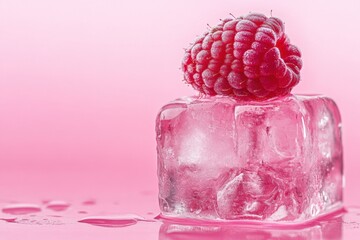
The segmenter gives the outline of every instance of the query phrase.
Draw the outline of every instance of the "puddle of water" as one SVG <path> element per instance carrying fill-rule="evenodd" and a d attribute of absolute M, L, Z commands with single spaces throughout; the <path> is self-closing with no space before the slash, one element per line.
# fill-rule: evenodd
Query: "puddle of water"
<path fill-rule="evenodd" d="M 152 220 L 147 220 L 137 215 L 131 214 L 125 214 L 123 215 L 100 216 L 93 216 L 84 218 L 78 221 L 81 223 L 85 223 L 97 226 L 108 227 L 123 227 L 133 225 L 137 223 L 139 221 L 150 221 Z"/>
<path fill-rule="evenodd" d="M 39 212 L 41 211 L 41 207 L 37 205 L 33 204 L 12 204 L 5 206 L 2 210 L 3 214 L 4 213 L 15 215 L 22 215 L 34 213 Z"/>

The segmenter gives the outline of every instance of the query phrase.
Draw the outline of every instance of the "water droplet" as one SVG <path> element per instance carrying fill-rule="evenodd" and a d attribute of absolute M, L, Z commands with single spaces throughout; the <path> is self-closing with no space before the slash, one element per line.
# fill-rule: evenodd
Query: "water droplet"
<path fill-rule="evenodd" d="M 2 212 L 9 214 L 16 215 L 30 214 L 31 213 L 40 212 L 41 210 L 41 209 L 38 205 L 32 204 L 12 204 L 5 206 L 2 210 Z"/>
<path fill-rule="evenodd" d="M 45 199 L 43 201 L 42 199 L 42 204 L 47 204 L 52 200 Z"/>
<path fill-rule="evenodd" d="M 96 201 L 92 199 L 88 199 L 90 200 L 83 201 L 82 204 L 85 205 L 95 205 L 96 203 Z"/>
<path fill-rule="evenodd" d="M 65 211 L 70 205 L 69 203 L 62 201 L 50 201 L 49 203 L 48 201 L 47 208 L 52 210 L 55 211 Z"/>
<path fill-rule="evenodd" d="M 145 219 L 139 216 L 132 214 L 126 214 L 124 215 L 101 216 L 97 216 L 87 217 L 80 220 L 78 222 L 85 223 L 97 226 L 108 227 L 124 227 L 136 224 L 139 221 L 146 221 Z"/>

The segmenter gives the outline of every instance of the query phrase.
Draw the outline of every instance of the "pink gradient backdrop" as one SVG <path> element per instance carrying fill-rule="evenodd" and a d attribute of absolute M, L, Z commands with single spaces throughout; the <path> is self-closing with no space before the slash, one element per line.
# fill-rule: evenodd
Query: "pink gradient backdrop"
<path fill-rule="evenodd" d="M 322 93 L 335 99 L 342 111 L 347 187 L 345 193 L 346 204 L 355 205 L 360 201 L 360 193 L 356 190 L 359 183 L 359 148 L 360 130 L 358 126 L 360 115 L 359 75 L 360 35 L 358 29 L 360 4 L 357 0 L 341 1 L 316 1 L 312 0 L 296 1 L 275 0 L 271 1 L 207 1 L 176 1 L 155 0 L 151 1 L 75 0 L 49 1 L 45 0 L 0 0 L 0 198 L 22 200 L 47 198 L 104 197 L 109 199 L 122 196 L 122 192 L 134 189 L 141 191 L 157 191 L 154 123 L 157 112 L 162 105 L 175 98 L 196 93 L 191 88 L 183 84 L 181 73 L 179 69 L 184 47 L 207 28 L 206 24 L 215 25 L 218 19 L 228 17 L 230 12 L 236 16 L 250 12 L 261 12 L 279 17 L 285 21 L 287 32 L 292 42 L 302 50 L 304 63 L 301 82 L 294 92 L 299 93 Z M 148 200 L 155 209 L 157 207 L 156 197 Z"/>

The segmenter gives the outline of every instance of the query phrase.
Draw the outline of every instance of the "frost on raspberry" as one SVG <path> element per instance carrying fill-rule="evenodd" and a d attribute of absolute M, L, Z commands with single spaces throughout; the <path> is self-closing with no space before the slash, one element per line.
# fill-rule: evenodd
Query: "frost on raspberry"
<path fill-rule="evenodd" d="M 252 13 L 246 16 L 233 19 L 227 19 L 223 20 L 215 27 L 198 39 L 186 50 L 182 65 L 185 81 L 201 93 L 208 95 L 225 95 L 232 96 L 243 99 L 248 99 L 263 100 L 274 97 L 288 94 L 292 89 L 300 80 L 300 71 L 302 67 L 301 53 L 297 47 L 291 44 L 288 37 L 284 32 L 284 24 L 280 19 L 273 17 L 267 17 L 262 14 Z"/>

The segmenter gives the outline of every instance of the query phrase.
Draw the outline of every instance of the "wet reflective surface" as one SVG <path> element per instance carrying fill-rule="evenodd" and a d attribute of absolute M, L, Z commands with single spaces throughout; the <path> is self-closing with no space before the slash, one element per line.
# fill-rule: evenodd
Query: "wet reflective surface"
<path fill-rule="evenodd" d="M 122 200 L 114 201 L 80 200 L 72 202 L 60 200 L 41 201 L 32 203 L 22 203 L 0 202 L 1 211 L 0 218 L 0 234 L 7 239 L 43 239 L 47 238 L 56 239 L 63 239 L 69 236 L 73 239 L 80 239 L 84 236 L 88 239 L 124 239 L 183 240 L 240 239 L 281 239 L 351 239 L 358 239 L 360 232 L 360 207 L 347 207 L 345 211 L 340 211 L 302 225 L 276 226 L 233 223 L 217 223 L 193 222 L 186 220 L 162 219 L 157 216 L 157 210 L 151 202 L 143 202 L 138 211 L 130 212 L 125 212 L 126 207 L 131 208 L 142 200 L 137 198 L 131 198 L 126 201 Z M 147 197 L 156 198 L 156 194 L 145 193 Z M 144 196 L 144 193 L 138 193 L 138 197 Z M 150 207 L 145 210 L 144 205 Z"/>
<path fill-rule="evenodd" d="M 347 212 L 339 212 L 305 225 L 285 227 L 228 223 L 216 223 L 192 222 L 188 220 L 158 219 L 159 212 L 157 182 L 149 177 L 147 182 L 125 180 L 128 176 L 119 175 L 118 168 L 104 170 L 104 168 L 98 167 L 98 172 L 76 169 L 59 172 L 55 170 L 44 176 L 42 171 L 21 175 L 17 172 L 3 171 L 0 175 L 0 233 L 1 239 L 11 240 L 32 239 L 41 240 L 56 239 L 95 239 L 156 240 L 207 239 L 247 239 L 251 240 L 264 239 L 336 239 L 357 240 L 360 235 L 360 206 L 351 206 L 345 204 Z M 64 175 L 70 180 L 64 182 Z M 79 177 L 80 172 L 85 176 Z M 145 177 L 140 174 L 136 177 Z"/>

